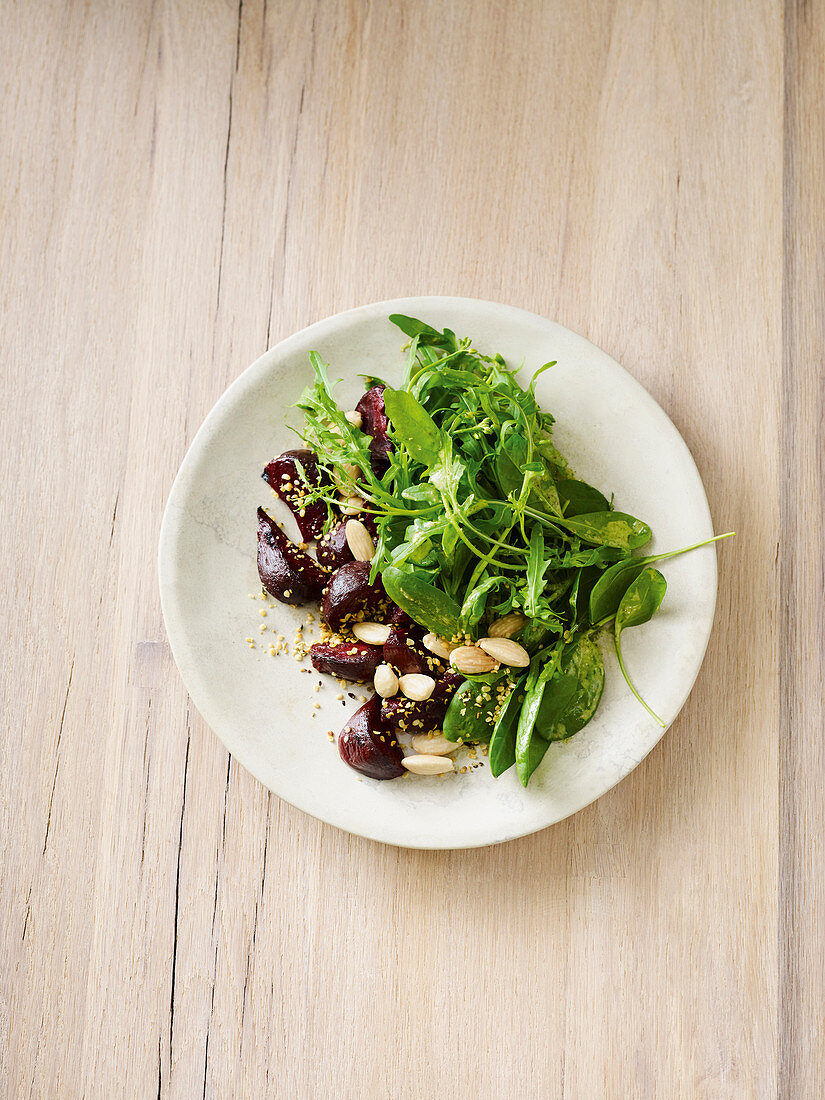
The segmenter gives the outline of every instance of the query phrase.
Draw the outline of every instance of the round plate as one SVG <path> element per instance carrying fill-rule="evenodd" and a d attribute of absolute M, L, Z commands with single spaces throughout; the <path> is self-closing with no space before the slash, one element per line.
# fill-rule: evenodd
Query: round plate
<path fill-rule="evenodd" d="M 269 656 L 269 641 L 279 632 L 290 642 L 305 617 L 302 609 L 262 604 L 256 565 L 256 506 L 263 505 L 297 538 L 297 528 L 260 476 L 266 461 L 298 442 L 284 422 L 299 423 L 290 407 L 312 376 L 307 352 L 317 350 L 330 365 L 340 405 L 351 409 L 365 387 L 358 374 L 374 373 L 392 383 L 401 377 L 405 336 L 386 319 L 393 312 L 415 316 L 439 328 L 449 327 L 486 353 L 500 352 L 512 366 L 523 362 L 522 380 L 551 358 L 558 364 L 538 378 L 537 399 L 556 419 L 554 439 L 578 475 L 614 497 L 618 508 L 647 520 L 655 534 L 650 553 L 691 545 L 713 535 L 708 505 L 696 465 L 675 427 L 649 394 L 606 353 L 560 325 L 513 307 L 464 298 L 422 297 L 375 303 L 320 321 L 269 350 L 231 385 L 200 428 L 175 480 L 164 515 L 159 548 L 160 589 L 165 622 L 174 658 L 197 709 L 238 761 L 272 791 L 300 809 L 342 829 L 387 843 L 418 848 L 465 848 L 500 842 L 540 830 L 583 808 L 622 779 L 651 751 L 663 732 L 632 696 L 621 677 L 608 638 L 605 644 L 606 688 L 594 720 L 570 741 L 553 745 L 525 790 L 513 770 L 494 780 L 487 766 L 445 776 L 378 781 L 362 777 L 342 763 L 327 731 L 338 732 L 359 702 L 335 699 L 340 689 L 331 678 L 307 675 L 289 655 Z M 695 681 L 709 638 L 716 600 L 716 554 L 713 545 L 661 564 L 669 585 L 661 610 L 649 624 L 626 632 L 623 647 L 627 665 L 642 695 L 668 724 L 674 720 Z"/>

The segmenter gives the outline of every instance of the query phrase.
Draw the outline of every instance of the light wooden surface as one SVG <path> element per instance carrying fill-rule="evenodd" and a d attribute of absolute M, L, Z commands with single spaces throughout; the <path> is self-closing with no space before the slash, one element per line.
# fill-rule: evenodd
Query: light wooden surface
<path fill-rule="evenodd" d="M 0 40 L 0 353 L 3 387 L 1 602 L 8 620 L 2 667 L 6 719 L 0 744 L 0 1093 L 8 1097 L 559 1098 L 818 1098 L 825 1094 L 823 912 L 823 343 L 825 7 L 816 1 L 526 0 L 47 2 L 5 2 Z M 719 615 L 703 671 L 679 721 L 635 774 L 575 818 L 525 840 L 469 854 L 397 851 L 339 833 L 278 802 L 234 763 L 189 704 L 165 642 L 153 564 L 160 516 L 176 468 L 201 420 L 229 382 L 270 344 L 319 317 L 372 299 L 415 293 L 454 293 L 508 301 L 557 319 L 613 353 L 669 411 L 700 464 L 717 526 L 740 534 L 720 549 Z"/>

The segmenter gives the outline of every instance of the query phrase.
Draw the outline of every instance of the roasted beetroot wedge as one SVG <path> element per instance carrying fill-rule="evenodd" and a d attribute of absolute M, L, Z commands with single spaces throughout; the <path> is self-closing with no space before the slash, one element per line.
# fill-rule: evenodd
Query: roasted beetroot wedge
<path fill-rule="evenodd" d="M 434 696 L 424 701 L 412 701 L 397 693 L 393 698 L 384 699 L 381 708 L 381 716 L 383 724 L 400 732 L 413 734 L 440 728 L 449 702 L 438 700 Z"/>
<path fill-rule="evenodd" d="M 381 720 L 381 697 L 376 694 L 354 713 L 338 736 L 338 749 L 342 760 L 357 771 L 369 777 L 382 780 L 395 778 L 404 774 L 405 770 L 402 765 L 403 753 L 394 735 L 383 727 Z"/>
<path fill-rule="evenodd" d="M 263 585 L 273 597 L 286 604 L 302 604 L 310 600 L 320 600 L 329 576 L 312 558 L 293 543 L 262 508 L 258 508 L 258 572 Z"/>
<path fill-rule="evenodd" d="M 371 535 L 375 538 L 375 523 L 373 517 L 365 513 L 352 517 L 348 517 L 335 526 L 318 542 L 317 549 L 318 561 L 328 569 L 334 570 L 349 561 L 353 561 L 353 556 L 346 539 L 346 524 L 349 518 L 359 519 L 364 524 Z"/>
<path fill-rule="evenodd" d="M 316 539 L 321 535 L 327 515 L 327 507 L 322 501 L 306 502 L 307 487 L 298 469 L 297 462 L 301 464 L 312 487 L 328 482 L 318 467 L 317 454 L 307 449 L 286 451 L 268 463 L 262 475 L 264 479 L 291 510 L 294 515 L 303 539 L 309 541 Z"/>
<path fill-rule="evenodd" d="M 362 431 L 371 437 L 370 452 L 373 471 L 380 477 L 385 473 L 389 465 L 388 456 L 392 449 L 392 444 L 388 435 L 389 421 L 386 414 L 383 397 L 384 385 L 378 385 L 373 387 L 364 394 L 356 406 L 356 411 L 360 413 L 362 418 Z"/>
<path fill-rule="evenodd" d="M 384 661 L 392 665 L 402 674 L 420 673 L 438 678 L 441 674 L 444 666 L 435 655 L 428 652 L 420 641 L 405 626 L 394 624 L 390 634 L 383 646 Z"/>
<path fill-rule="evenodd" d="M 381 648 L 359 641 L 348 643 L 332 645 L 319 642 L 311 645 L 310 656 L 313 667 L 319 672 L 356 682 L 371 681 L 377 667 L 383 660 Z"/>
<path fill-rule="evenodd" d="M 327 568 L 333 570 L 337 569 L 346 562 L 353 560 L 353 556 L 349 548 L 346 538 L 346 519 L 334 526 L 318 543 L 316 551 L 319 562 Z"/>
<path fill-rule="evenodd" d="M 408 628 L 415 625 L 411 617 L 399 607 L 393 604 L 389 613 L 388 622 L 393 625 L 398 625 Z"/>
<path fill-rule="evenodd" d="M 459 674 L 449 671 L 438 679 L 432 696 L 424 701 L 413 701 L 399 695 L 383 700 L 381 711 L 382 720 L 385 725 L 406 733 L 417 733 L 439 728 L 442 722 L 451 698 L 465 678 Z"/>
<path fill-rule="evenodd" d="M 323 598 L 321 611 L 324 620 L 332 630 L 337 630 L 345 617 L 353 615 L 362 610 L 374 611 L 385 598 L 384 589 L 379 575 L 371 586 L 369 582 L 370 562 L 352 561 L 344 564 L 332 574 Z"/>

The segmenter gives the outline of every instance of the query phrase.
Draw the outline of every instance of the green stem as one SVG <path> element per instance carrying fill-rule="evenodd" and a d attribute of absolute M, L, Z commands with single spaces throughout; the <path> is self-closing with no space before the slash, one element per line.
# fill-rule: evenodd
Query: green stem
<path fill-rule="evenodd" d="M 527 556 L 529 551 L 523 548 L 509 544 L 494 538 L 478 529 L 464 516 L 464 521 L 467 527 L 475 534 L 488 541 L 493 545 L 509 552 Z M 521 569 L 521 566 L 511 566 L 507 568 Z M 513 525 L 512 523 L 505 533 L 509 533 Z"/>
<path fill-rule="evenodd" d="M 539 512 L 524 505 L 523 509 L 524 513 L 535 519 L 554 530 L 557 533 L 568 539 L 570 538 L 569 533 L 555 521 L 550 519 L 546 516 Z"/>
<path fill-rule="evenodd" d="M 457 518 L 458 513 L 452 509 L 447 512 L 450 524 L 456 532 L 459 538 L 473 553 L 478 558 L 487 564 L 495 564 L 498 568 L 513 571 L 519 572 L 523 571 L 523 566 L 504 563 L 478 549 L 466 536 L 461 528 Z M 447 502 L 445 499 L 445 506 Z"/>
<path fill-rule="evenodd" d="M 647 557 L 643 560 L 647 563 L 668 559 L 714 543 L 726 538 L 732 537 L 737 533 L 730 531 L 681 549 L 667 552 L 660 554 Z"/>
<path fill-rule="evenodd" d="M 614 636 L 614 643 L 620 669 L 625 680 L 632 693 L 648 713 L 661 725 L 663 729 L 666 728 L 666 724 L 648 705 L 639 693 L 631 680 L 624 664 L 619 637 Z"/>

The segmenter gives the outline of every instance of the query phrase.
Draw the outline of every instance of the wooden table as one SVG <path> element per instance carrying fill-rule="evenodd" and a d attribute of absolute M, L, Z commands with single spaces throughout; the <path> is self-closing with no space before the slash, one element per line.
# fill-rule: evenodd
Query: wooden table
<path fill-rule="evenodd" d="M 823 915 L 823 379 L 825 3 L 769 0 L 575 0 L 86 2 L 3 4 L 0 187 L 0 351 L 4 394 L 2 606 L 9 616 L 4 656 L 0 897 L 0 1092 L 8 1097 L 559 1098 L 818 1098 L 825 1094 Z M 641 768 L 594 805 L 544 833 L 488 850 L 448 853 L 400 851 L 344 835 L 284 805 L 241 770 L 191 707 L 164 640 L 154 569 L 159 520 L 175 471 L 198 425 L 227 384 L 269 345 L 317 318 L 366 301 L 413 293 L 454 293 L 515 303 L 559 320 L 614 354 L 668 410 L 698 460 L 718 528 L 738 531 L 721 549 L 717 623 L 701 676 L 679 720 Z"/>

